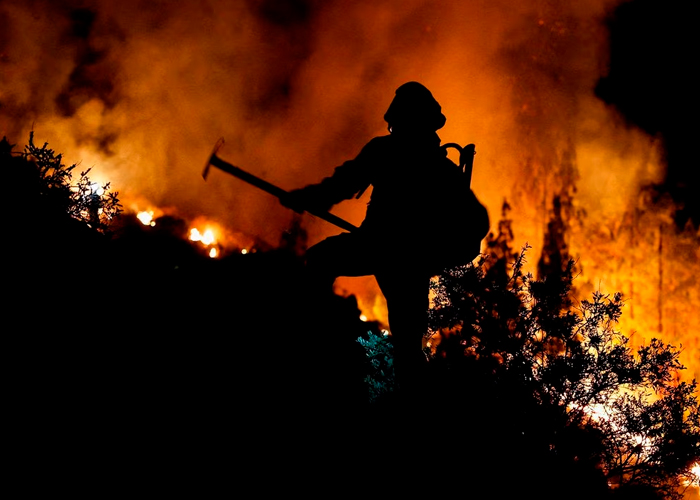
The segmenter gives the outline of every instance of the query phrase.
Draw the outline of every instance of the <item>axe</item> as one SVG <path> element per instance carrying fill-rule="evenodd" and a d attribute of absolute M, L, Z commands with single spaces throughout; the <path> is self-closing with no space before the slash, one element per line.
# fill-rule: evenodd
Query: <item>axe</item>
<path fill-rule="evenodd" d="M 223 160 L 216 155 L 224 142 L 222 137 L 216 143 L 202 174 L 202 178 L 206 181 L 211 165 L 238 178 L 280 199 L 288 192 L 272 184 Z M 332 214 L 326 211 L 306 210 L 309 213 L 350 232 L 359 229 L 343 219 Z"/>

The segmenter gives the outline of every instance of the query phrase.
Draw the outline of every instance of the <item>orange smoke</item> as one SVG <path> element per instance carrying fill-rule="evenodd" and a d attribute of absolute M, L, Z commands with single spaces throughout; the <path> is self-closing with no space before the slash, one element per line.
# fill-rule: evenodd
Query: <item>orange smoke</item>
<path fill-rule="evenodd" d="M 227 229 L 276 246 L 295 218 L 275 198 L 217 170 L 204 182 L 200 173 L 217 138 L 226 137 L 220 157 L 286 189 L 316 181 L 357 152 L 373 136 L 387 132 L 382 117 L 398 85 L 412 79 L 428 86 L 442 106 L 448 122 L 440 132 L 442 141 L 477 144 L 473 188 L 490 212 L 495 228 L 504 198 L 511 206 L 516 245 L 532 244 L 536 263 L 555 195 L 566 193 L 572 201 L 567 213 L 567 244 L 570 255 L 579 260 L 578 291 L 623 292 L 629 299 L 622 326 L 645 341 L 653 335 L 684 346 L 683 360 L 694 376 L 700 375 L 698 233 L 694 228 L 678 233 L 669 214 L 644 198 L 642 186 L 664 180 L 663 150 L 659 140 L 625 124 L 619 114 L 596 97 L 593 88 L 608 68 L 608 36 L 603 19 L 621 0 L 486 2 L 373 1 L 283 2 L 171 2 L 168 7 L 138 0 L 64 2 L 5 0 L 0 8 L 0 133 L 20 144 L 34 129 L 38 142 L 46 141 L 70 163 L 79 162 L 100 182 L 109 180 L 127 207 L 134 198 L 142 206 L 167 208 L 191 220 L 200 216 Z M 372 279 L 339 279 L 339 291 L 356 294 L 365 314 L 383 319 L 384 308 Z M 334 213 L 357 225 L 362 219 L 369 192 L 362 198 L 336 206 Z M 310 245 L 338 230 L 322 221 L 304 217 Z"/>

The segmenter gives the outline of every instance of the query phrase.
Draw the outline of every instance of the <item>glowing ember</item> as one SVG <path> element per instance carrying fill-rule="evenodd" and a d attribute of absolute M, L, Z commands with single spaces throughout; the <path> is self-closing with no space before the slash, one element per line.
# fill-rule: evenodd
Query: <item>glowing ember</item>
<path fill-rule="evenodd" d="M 207 253 L 210 258 L 215 258 L 219 256 L 219 251 L 217 247 L 213 246 L 216 242 L 216 238 L 214 237 L 214 233 L 212 229 L 207 229 L 202 233 L 196 228 L 191 228 L 189 238 L 192 241 L 201 243 L 203 246 L 208 247 Z"/>
<path fill-rule="evenodd" d="M 197 228 L 192 228 L 190 231 L 190 240 L 200 242 L 205 245 L 210 245 L 214 243 L 215 239 L 212 230 L 208 229 L 202 234 Z"/>
<path fill-rule="evenodd" d="M 95 182 L 91 182 L 90 185 L 91 194 L 101 196 L 104 194 L 104 190 L 102 186 Z"/>
<path fill-rule="evenodd" d="M 152 211 L 140 211 L 136 216 L 139 221 L 144 225 L 153 226 L 155 226 L 155 222 L 153 219 L 154 212 Z"/>
<path fill-rule="evenodd" d="M 700 487 L 700 462 L 698 462 L 692 467 L 691 471 L 693 478 L 689 485 L 692 485 L 698 487 Z"/>

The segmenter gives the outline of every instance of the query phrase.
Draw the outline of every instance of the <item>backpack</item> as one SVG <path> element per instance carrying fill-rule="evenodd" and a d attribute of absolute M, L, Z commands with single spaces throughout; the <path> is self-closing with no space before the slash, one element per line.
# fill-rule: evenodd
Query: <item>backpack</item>
<path fill-rule="evenodd" d="M 446 210 L 450 211 L 449 218 L 453 228 L 446 234 L 446 241 L 440 242 L 443 248 L 444 260 L 441 264 L 446 268 L 464 265 L 472 261 L 481 253 L 481 241 L 487 236 L 489 229 L 489 220 L 487 210 L 479 201 L 471 190 L 471 182 L 474 157 L 476 153 L 474 144 L 469 144 L 463 147 L 455 143 L 447 143 L 441 146 L 444 149 L 453 148 L 459 151 L 459 167 L 464 177 L 464 181 L 453 187 L 452 200 L 446 204 Z"/>

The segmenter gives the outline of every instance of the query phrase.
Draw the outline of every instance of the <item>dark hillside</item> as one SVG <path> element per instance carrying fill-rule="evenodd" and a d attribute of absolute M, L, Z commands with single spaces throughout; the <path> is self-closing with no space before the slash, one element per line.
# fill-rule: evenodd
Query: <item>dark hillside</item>
<path fill-rule="evenodd" d="M 508 499 L 533 494 L 541 500 L 568 499 L 632 500 L 662 498 L 678 499 L 679 476 L 698 461 L 700 415 L 694 385 L 674 384 L 678 353 L 671 347 L 654 342 L 637 361 L 613 329 L 621 299 L 598 296 L 586 304 L 587 316 L 576 315 L 569 298 L 573 264 L 540 280 L 522 273 L 523 254 L 513 253 L 508 237 L 490 235 L 487 247 L 493 264 L 453 269 L 442 276 L 444 304 L 431 311 L 438 343 L 425 374 L 425 390 L 416 400 L 370 402 L 364 376 L 371 372 L 366 351 L 356 340 L 379 326 L 361 322 L 355 299 L 331 295 L 312 303 L 303 287 L 302 262 L 292 247 L 210 259 L 188 241 L 184 222 L 172 217 L 157 219 L 154 227 L 142 225 L 133 214 L 120 214 L 110 231 L 66 212 L 65 189 L 51 183 L 28 161 L 0 145 L 0 168 L 3 173 L 3 257 L 5 405 L 13 445 L 10 457 L 25 485 L 55 491 L 89 491 L 91 497 L 110 492 L 169 494 L 199 498 L 245 490 L 261 496 L 293 493 L 317 496 L 419 494 L 442 498 L 463 490 L 476 498 Z M 609 403 L 618 389 L 656 391 L 659 401 L 617 400 L 614 425 L 596 422 L 584 412 L 591 401 Z M 639 435 L 650 443 L 649 452 L 639 453 Z M 516 259 L 508 273 L 502 259 Z M 624 487 L 613 489 L 608 485 L 624 480 Z"/>
<path fill-rule="evenodd" d="M 6 152 L 1 158 L 5 193 L 2 213 L 4 230 L 3 277 L 6 318 L 5 353 L 12 420 L 23 430 L 22 454 L 28 459 L 35 447 L 50 450 L 46 460 L 70 463 L 79 468 L 111 469 L 126 466 L 160 472 L 177 470 L 189 474 L 199 469 L 245 467 L 257 470 L 278 461 L 298 471 L 298 453 L 316 448 L 334 446 L 329 426 L 347 431 L 337 420 L 357 421 L 352 414 L 366 410 L 367 392 L 363 381 L 365 354 L 356 339 L 377 325 L 362 323 L 354 298 L 329 297 L 333 309 L 317 313 L 300 291 L 301 260 L 289 251 L 269 251 L 210 260 L 179 235 L 180 223 L 174 219 L 158 221 L 155 227 L 143 226 L 134 216 L 122 213 L 118 231 L 106 235 L 59 210 L 36 188 L 41 181 L 27 161 Z M 84 460 L 96 456 L 100 465 Z"/>

